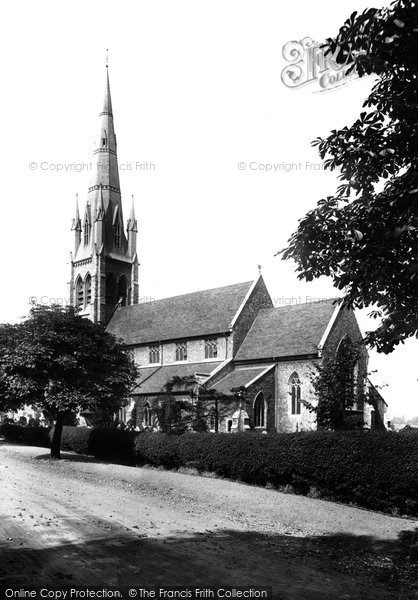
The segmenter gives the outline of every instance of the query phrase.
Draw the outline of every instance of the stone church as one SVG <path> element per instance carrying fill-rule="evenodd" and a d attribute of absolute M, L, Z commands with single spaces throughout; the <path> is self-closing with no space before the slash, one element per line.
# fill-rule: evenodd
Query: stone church
<path fill-rule="evenodd" d="M 125 229 L 118 169 L 117 152 L 108 70 L 106 70 L 106 85 L 94 158 L 97 168 L 88 191 L 84 212 L 81 219 L 78 204 L 72 227 L 75 242 L 71 262 L 70 303 L 79 308 L 81 315 L 106 325 L 109 332 L 122 339 L 140 367 L 140 379 L 131 399 L 130 406 L 119 415 L 125 423 L 134 414 L 138 429 L 157 429 L 154 404 L 166 394 L 166 384 L 175 377 L 191 377 L 198 387 L 219 392 L 231 398 L 230 410 L 218 423 L 219 430 L 232 432 L 251 428 L 263 432 L 287 432 L 315 429 L 314 415 L 304 406 L 304 401 L 315 402 L 310 380 L 314 367 L 326 357 L 335 355 L 349 339 L 353 344 L 363 341 L 354 313 L 332 299 L 275 308 L 261 274 L 255 280 L 153 301 L 139 302 L 138 259 L 136 246 L 138 229 L 133 203 Z M 383 400 L 373 408 L 360 400 L 352 408 L 351 414 L 362 419 L 369 428 L 383 415 Z M 355 368 L 356 390 L 362 390 L 369 385 L 367 378 L 367 353 L 364 349 Z M 190 397 L 191 388 L 183 388 L 173 391 L 180 397 Z M 211 417 L 209 426 L 213 431 L 216 427 Z"/>

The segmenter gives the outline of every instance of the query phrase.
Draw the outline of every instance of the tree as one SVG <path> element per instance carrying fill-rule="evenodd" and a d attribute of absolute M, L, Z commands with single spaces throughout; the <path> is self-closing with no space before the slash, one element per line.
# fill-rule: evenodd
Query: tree
<path fill-rule="evenodd" d="M 344 304 L 348 307 L 361 308 L 374 305 L 373 317 L 382 319 L 377 329 L 367 334 L 366 342 L 387 354 L 400 342 L 418 334 L 418 78 L 417 66 L 418 44 L 418 8 L 416 0 L 397 0 L 388 8 L 365 10 L 362 14 L 353 13 L 341 28 L 335 39 L 328 39 L 324 47 L 331 54 L 337 53 L 337 61 L 342 64 L 351 61 L 359 76 L 376 75 L 378 79 L 363 105 L 365 109 L 351 126 L 332 131 L 327 139 L 318 138 L 314 142 L 327 170 L 339 169 L 342 182 L 335 195 L 323 199 L 301 220 L 286 249 L 279 252 L 285 259 L 295 259 L 299 278 L 309 281 L 324 275 L 332 277 L 337 288 L 345 292 Z"/>
<path fill-rule="evenodd" d="M 320 365 L 315 365 L 316 370 L 311 377 L 311 383 L 318 402 L 314 404 L 302 400 L 305 406 L 312 412 L 316 413 L 316 421 L 319 428 L 334 430 L 344 430 L 363 425 L 363 421 L 351 418 L 350 412 L 357 402 L 360 406 L 367 400 L 364 391 L 364 386 L 359 384 L 355 370 L 356 365 L 360 357 L 361 347 L 352 343 L 346 338 L 342 343 L 338 352 L 334 355 L 326 357 Z"/>
<path fill-rule="evenodd" d="M 162 432 L 167 433 L 182 434 L 189 428 L 194 410 L 190 393 L 190 386 L 195 384 L 194 378 L 185 377 L 185 379 L 175 376 L 165 384 L 165 392 L 163 396 L 158 399 L 154 405 L 154 409 L 157 416 L 157 422 Z M 182 394 L 181 398 L 177 395 L 181 388 Z"/>
<path fill-rule="evenodd" d="M 232 404 L 237 404 L 237 397 L 223 394 L 213 389 L 206 388 L 205 384 L 199 382 L 194 375 L 181 377 L 175 376 L 166 383 L 165 392 L 154 404 L 153 408 L 157 416 L 157 422 L 162 432 L 179 434 L 189 430 L 200 432 L 204 432 L 209 430 L 210 421 L 213 420 L 215 433 L 219 431 L 219 424 L 223 418 L 229 414 Z"/>
<path fill-rule="evenodd" d="M 54 419 L 55 424 L 51 447 L 51 457 L 60 459 L 60 447 L 62 430 L 66 420 L 79 411 L 105 411 L 112 414 L 126 404 L 128 395 L 135 383 L 138 375 L 136 366 L 122 345 L 101 326 L 79 316 L 73 307 L 34 305 L 28 318 L 21 323 L 0 329 L 0 408 L 19 408 L 26 404 L 43 411 Z"/>

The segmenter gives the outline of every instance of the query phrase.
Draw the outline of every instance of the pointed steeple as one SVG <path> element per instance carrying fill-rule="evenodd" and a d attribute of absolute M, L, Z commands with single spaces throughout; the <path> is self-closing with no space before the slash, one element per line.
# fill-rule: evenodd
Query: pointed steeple
<path fill-rule="evenodd" d="M 127 223 L 127 230 L 129 231 L 133 231 L 137 232 L 138 230 L 137 225 L 137 221 L 135 215 L 134 199 L 134 195 L 132 195 L 132 199 L 130 216 Z"/>
<path fill-rule="evenodd" d="M 98 135 L 96 139 L 94 153 L 94 159 L 96 163 L 96 168 L 89 189 L 89 196 L 91 200 L 93 208 L 97 211 L 97 203 L 99 199 L 98 191 L 101 184 L 103 187 L 103 199 L 106 213 L 110 202 L 114 207 L 118 205 L 120 210 L 122 209 L 118 167 L 116 135 L 115 136 L 108 66 L 106 64 L 106 73 L 105 90 L 102 110 L 99 114 L 100 120 Z"/>
<path fill-rule="evenodd" d="M 82 227 L 79 210 L 78 195 L 76 193 L 76 213 L 75 218 L 73 218 L 71 230 L 75 232 L 74 245 L 74 253 L 76 254 L 81 243 L 81 237 Z"/>
<path fill-rule="evenodd" d="M 96 322 L 106 323 L 114 312 L 115 306 L 115 294 L 125 290 L 122 294 L 126 302 L 133 304 L 138 303 L 139 292 L 138 271 L 139 264 L 136 252 L 137 223 L 133 205 L 128 222 L 128 232 L 123 226 L 123 216 L 118 167 L 116 138 L 114 125 L 108 66 L 106 63 L 106 74 L 104 94 L 99 115 L 99 130 L 93 154 L 95 168 L 87 195 L 85 213 L 81 221 L 78 206 L 73 224 L 76 236 L 76 250 L 72 263 L 72 271 L 70 289 L 71 303 L 83 310 L 82 314 Z"/>
<path fill-rule="evenodd" d="M 72 221 L 72 225 L 71 230 L 80 231 L 81 231 L 82 227 L 81 226 L 81 221 L 80 217 L 79 208 L 78 194 L 76 194 L 76 214 Z"/>
<path fill-rule="evenodd" d="M 100 116 L 104 115 L 108 115 L 113 117 L 111 97 L 109 78 L 109 73 L 108 66 L 106 63 L 106 83 L 104 99 L 103 108 L 102 113 L 101 111 Z"/>
<path fill-rule="evenodd" d="M 135 216 L 134 197 L 132 194 L 132 200 L 130 216 L 127 223 L 128 247 L 128 252 L 131 259 L 135 257 L 137 249 L 137 234 L 138 230 L 136 217 Z"/>

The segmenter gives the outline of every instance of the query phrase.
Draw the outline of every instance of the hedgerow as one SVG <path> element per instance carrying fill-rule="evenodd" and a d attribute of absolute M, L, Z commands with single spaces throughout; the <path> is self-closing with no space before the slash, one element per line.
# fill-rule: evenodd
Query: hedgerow
<path fill-rule="evenodd" d="M 126 462 L 134 462 L 134 440 L 135 434 L 129 431 L 110 428 L 67 427 L 64 425 L 61 442 L 61 450 L 73 451 L 82 454 L 88 454 L 96 457 Z M 53 429 L 50 435 L 53 436 Z"/>
<path fill-rule="evenodd" d="M 307 494 L 313 491 L 323 497 L 355 504 L 372 509 L 411 515 L 418 515 L 418 436 L 379 432 L 348 432 L 342 433 L 312 432 L 310 433 L 259 435 L 237 434 L 188 434 L 177 436 L 152 433 L 140 434 L 135 441 L 137 461 L 167 468 L 180 468 L 192 463 L 201 471 L 212 471 L 222 476 L 254 484 L 269 485 L 279 488 L 291 485 L 296 493 Z"/>
<path fill-rule="evenodd" d="M 32 446 L 50 447 L 49 428 L 22 426 L 14 424 L 2 424 L 0 427 L 0 433 L 8 443 L 19 443 Z"/>
<path fill-rule="evenodd" d="M 62 449 L 129 464 L 149 464 L 173 470 L 188 467 L 253 484 L 292 489 L 297 493 L 352 503 L 371 509 L 414 516 L 418 516 L 418 435 L 414 433 L 370 432 L 318 432 L 268 435 L 191 433 L 177 436 L 158 433 L 136 433 L 114 429 L 93 429 L 85 427 L 64 427 L 62 438 Z M 43 446 L 49 446 L 48 430 L 44 428 L 21 427 L 16 425 L 2 425 L 0 432 L 8 441 Z"/>

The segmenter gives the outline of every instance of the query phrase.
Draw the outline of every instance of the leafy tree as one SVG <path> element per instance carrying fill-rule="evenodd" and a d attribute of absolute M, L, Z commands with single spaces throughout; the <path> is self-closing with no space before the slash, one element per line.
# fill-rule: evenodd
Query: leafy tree
<path fill-rule="evenodd" d="M 192 389 L 196 383 L 194 377 L 182 377 L 175 376 L 165 384 L 165 393 L 154 402 L 153 409 L 156 414 L 156 421 L 163 433 L 169 433 L 180 434 L 189 429 L 193 418 L 192 416 L 195 412 L 192 400 Z M 178 396 L 181 390 L 182 395 Z"/>
<path fill-rule="evenodd" d="M 170 433 L 183 433 L 188 430 L 199 432 L 209 431 L 209 423 L 213 419 L 215 432 L 219 432 L 219 422 L 231 412 L 231 405 L 236 405 L 238 400 L 236 395 L 230 396 L 205 387 L 205 384 L 199 383 L 194 376 L 181 377 L 175 376 L 165 385 L 165 393 L 154 404 L 153 408 L 157 415 L 157 423 L 163 432 Z"/>
<path fill-rule="evenodd" d="M 360 404 L 367 400 L 363 387 L 356 379 L 355 368 L 360 356 L 361 348 L 347 340 L 335 355 L 325 357 L 321 364 L 315 366 L 316 371 L 311 375 L 311 383 L 318 402 L 314 404 L 302 400 L 305 406 L 312 412 L 316 413 L 316 421 L 319 428 L 334 430 L 344 430 L 363 425 L 363 421 L 353 420 L 349 415 L 356 401 Z"/>
<path fill-rule="evenodd" d="M 418 334 L 418 74 L 417 66 L 418 46 L 418 8 L 416 0 L 397 0 L 388 8 L 365 10 L 362 14 L 353 13 L 340 29 L 335 39 L 328 39 L 324 48 L 333 55 L 336 51 L 338 63 L 352 62 L 359 76 L 376 75 L 377 81 L 363 105 L 365 109 L 351 126 L 332 131 L 327 139 L 318 138 L 314 142 L 327 170 L 339 169 L 342 182 L 335 195 L 323 199 L 301 220 L 286 249 L 281 251 L 285 260 L 291 258 L 296 261 L 298 277 L 308 281 L 324 275 L 332 277 L 337 288 L 345 291 L 345 305 L 357 308 L 374 305 L 373 317 L 382 319 L 378 328 L 367 335 L 366 341 L 380 351 L 388 353 L 400 342 Z"/>
<path fill-rule="evenodd" d="M 126 403 L 126 399 L 138 376 L 137 368 L 120 343 L 101 326 L 79 316 L 73 307 L 35 305 L 31 310 L 29 317 L 21 323 L 0 329 L 0 409 L 19 408 L 27 403 L 53 417 L 55 424 L 51 448 L 51 457 L 60 459 L 60 446 L 62 430 L 65 420 L 80 411 L 94 412 L 99 409 L 113 414 Z"/>
<path fill-rule="evenodd" d="M 137 426 L 137 415 L 138 413 L 136 405 L 134 405 L 133 409 L 132 409 L 130 418 L 127 424 L 127 428 L 130 430 L 135 430 Z"/>

